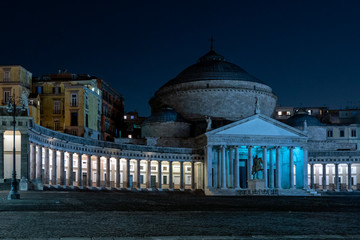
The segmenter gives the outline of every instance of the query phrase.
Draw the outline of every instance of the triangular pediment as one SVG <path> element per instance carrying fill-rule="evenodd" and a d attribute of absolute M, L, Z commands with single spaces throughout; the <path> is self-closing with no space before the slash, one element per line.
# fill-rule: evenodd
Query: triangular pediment
<path fill-rule="evenodd" d="M 206 133 L 206 135 L 227 135 L 250 136 L 262 136 L 285 137 L 307 137 L 303 132 L 266 116 L 259 114 L 252 116 L 224 126 Z"/>

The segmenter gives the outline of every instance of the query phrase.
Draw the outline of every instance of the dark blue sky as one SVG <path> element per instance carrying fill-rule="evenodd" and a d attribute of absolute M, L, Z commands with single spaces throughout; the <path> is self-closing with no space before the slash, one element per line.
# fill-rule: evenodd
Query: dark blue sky
<path fill-rule="evenodd" d="M 215 36 L 215 51 L 223 55 L 229 61 L 235 63 L 273 88 L 279 99 L 278 103 L 282 106 L 326 106 L 334 108 L 343 107 L 360 107 L 359 91 L 360 87 L 359 59 L 360 55 L 360 1 L 253 1 L 127 1 L 110 1 L 70 0 L 32 1 L 0 0 L 0 65 L 19 64 L 31 71 L 34 76 L 56 72 L 60 68 L 76 73 L 88 73 L 102 78 L 124 95 L 126 111 L 138 110 L 141 115 L 150 115 L 149 100 L 156 90 L 188 66 L 194 63 L 209 50 L 209 37 Z"/>

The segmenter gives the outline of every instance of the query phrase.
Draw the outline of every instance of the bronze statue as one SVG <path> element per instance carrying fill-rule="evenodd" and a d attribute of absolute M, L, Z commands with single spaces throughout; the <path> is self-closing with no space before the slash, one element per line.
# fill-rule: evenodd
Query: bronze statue
<path fill-rule="evenodd" d="M 258 172 L 261 171 L 263 171 L 263 162 L 262 158 L 260 158 L 256 155 L 253 159 L 252 174 L 254 177 L 255 180 L 258 175 Z"/>

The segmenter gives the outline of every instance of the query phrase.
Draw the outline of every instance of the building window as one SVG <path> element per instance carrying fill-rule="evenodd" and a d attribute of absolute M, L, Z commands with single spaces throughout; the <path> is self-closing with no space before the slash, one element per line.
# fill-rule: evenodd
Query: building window
<path fill-rule="evenodd" d="M 327 133 L 327 137 L 333 137 L 333 130 L 328 130 Z"/>
<path fill-rule="evenodd" d="M 86 113 L 85 116 L 85 126 L 88 127 L 89 127 L 88 124 L 89 126 L 88 121 L 89 123 L 88 118 L 88 113 Z"/>
<path fill-rule="evenodd" d="M 60 124 L 59 120 L 54 120 L 54 129 L 55 131 L 59 131 L 60 129 Z"/>
<path fill-rule="evenodd" d="M 351 135 L 352 137 L 356 137 L 356 129 L 352 129 L 351 131 Z"/>
<path fill-rule="evenodd" d="M 167 176 L 163 176 L 163 184 L 168 184 L 167 181 Z"/>
<path fill-rule="evenodd" d="M 54 87 L 53 88 L 53 92 L 54 94 L 58 94 L 61 93 L 61 88 L 58 86 Z"/>
<path fill-rule="evenodd" d="M 131 140 L 132 136 L 131 133 L 130 135 L 129 133 L 128 138 L 130 138 Z"/>
<path fill-rule="evenodd" d="M 156 166 L 151 166 L 151 171 L 156 171 Z"/>
<path fill-rule="evenodd" d="M 134 119 L 134 116 L 129 117 L 132 119 Z"/>
<path fill-rule="evenodd" d="M 71 126 L 78 126 L 78 113 L 76 112 L 71 112 Z"/>
<path fill-rule="evenodd" d="M 9 101 L 10 99 L 11 90 L 4 90 L 3 93 L 3 100 L 6 105 Z"/>
<path fill-rule="evenodd" d="M 140 184 L 143 184 L 144 182 L 144 175 L 140 175 L 140 179 L 138 180 L 140 180 Z"/>
<path fill-rule="evenodd" d="M 278 116 L 282 116 L 282 111 L 278 111 Z"/>
<path fill-rule="evenodd" d="M 36 87 L 36 91 L 38 94 L 42 94 L 43 92 L 43 87 L 42 86 L 38 86 Z"/>
<path fill-rule="evenodd" d="M 340 130 L 340 137 L 344 137 L 345 136 L 345 132 L 342 128 L 342 130 Z"/>
<path fill-rule="evenodd" d="M 310 115 L 312 114 L 312 110 L 307 110 L 309 116 Z"/>
<path fill-rule="evenodd" d="M 85 98 L 85 108 L 88 108 L 88 96 L 86 93 Z"/>
<path fill-rule="evenodd" d="M 4 68 L 4 82 L 9 82 L 10 80 L 10 71 L 11 69 L 10 68 L 6 68 L 5 70 Z"/>
<path fill-rule="evenodd" d="M 77 98 L 77 94 L 75 93 L 71 93 L 71 105 L 72 107 L 76 107 L 77 105 L 77 101 L 78 103 Z"/>
<path fill-rule="evenodd" d="M 127 117 L 128 116 L 124 115 L 124 119 L 127 119 Z"/>
<path fill-rule="evenodd" d="M 291 114 L 290 111 L 287 111 L 286 114 L 288 116 L 292 115 Z"/>
<path fill-rule="evenodd" d="M 98 114 L 101 114 L 101 104 L 99 99 L 98 102 Z"/>
<path fill-rule="evenodd" d="M 53 105 L 54 103 L 53 108 L 53 113 L 56 114 L 60 114 L 60 101 L 58 100 L 54 100 Z"/>

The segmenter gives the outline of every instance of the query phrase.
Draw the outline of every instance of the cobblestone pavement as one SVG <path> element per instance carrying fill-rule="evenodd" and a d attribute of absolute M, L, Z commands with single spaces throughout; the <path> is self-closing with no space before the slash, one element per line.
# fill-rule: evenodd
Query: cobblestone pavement
<path fill-rule="evenodd" d="M 19 239 L 40 238 L 48 238 L 87 239 L 91 238 L 108 239 L 137 239 L 141 238 L 165 240 L 174 239 L 299 239 L 360 239 L 360 197 L 290 198 L 268 197 L 251 197 L 245 198 L 227 197 L 205 197 L 200 194 L 181 193 L 161 194 L 157 195 L 153 193 L 100 193 L 58 192 L 33 192 L 21 193 L 22 200 L 10 201 L 6 200 L 7 192 L 0 192 L 0 238 L 15 238 Z"/>

